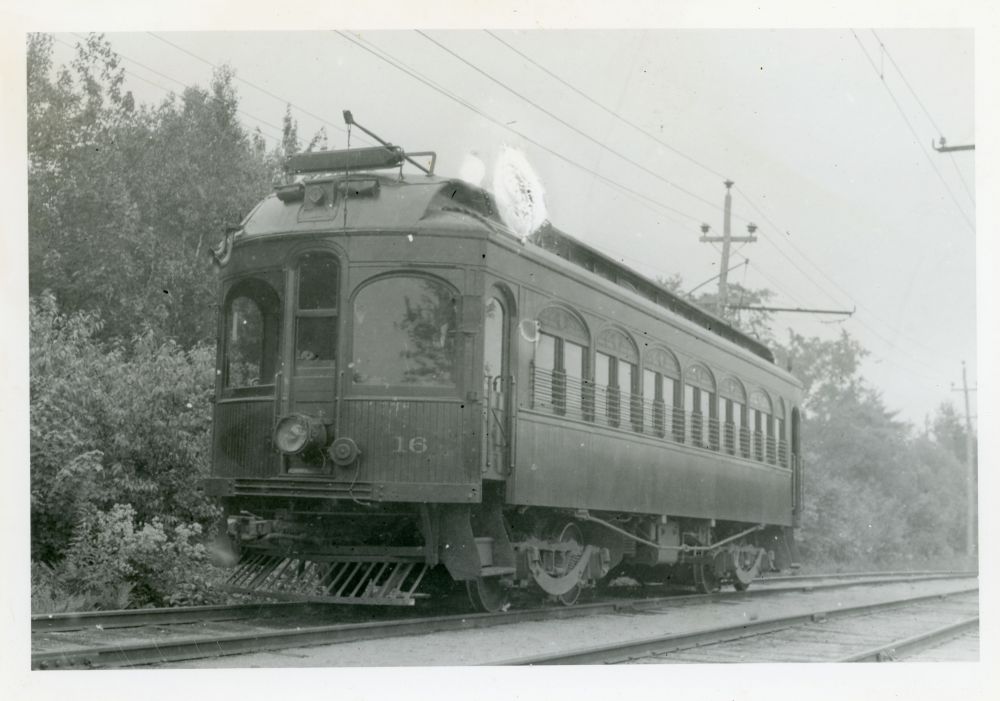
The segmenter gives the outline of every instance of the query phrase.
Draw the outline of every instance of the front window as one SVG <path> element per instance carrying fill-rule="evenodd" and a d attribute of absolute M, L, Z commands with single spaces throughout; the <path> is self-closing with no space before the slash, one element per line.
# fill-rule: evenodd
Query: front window
<path fill-rule="evenodd" d="M 336 359 L 339 278 L 337 260 L 332 255 L 318 252 L 307 254 L 301 258 L 299 264 L 296 318 L 296 331 L 295 362 L 296 374 L 301 374 L 312 368 L 334 368 Z"/>
<path fill-rule="evenodd" d="M 272 287 L 262 280 L 250 279 L 238 283 L 229 293 L 226 305 L 226 321 L 223 363 L 223 387 L 228 390 L 234 390 L 273 385 L 277 362 L 279 319 L 279 299 Z"/>
<path fill-rule="evenodd" d="M 389 386 L 455 387 L 457 378 L 456 337 L 457 319 L 455 293 L 445 284 L 423 277 L 396 276 L 382 279 L 368 285 L 359 292 L 354 303 L 354 350 L 351 375 L 355 384 Z"/>

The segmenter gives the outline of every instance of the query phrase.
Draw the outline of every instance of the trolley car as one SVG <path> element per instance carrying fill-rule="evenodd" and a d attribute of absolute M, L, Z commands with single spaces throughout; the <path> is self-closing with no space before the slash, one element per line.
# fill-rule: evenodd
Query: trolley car
<path fill-rule="evenodd" d="M 214 251 L 221 276 L 218 359 L 211 476 L 205 489 L 220 498 L 241 557 L 228 582 L 235 589 L 289 597 L 353 603 L 409 605 L 423 595 L 433 572 L 465 585 L 477 608 L 496 611 L 510 588 L 530 588 L 570 605 L 582 591 L 624 573 L 639 581 L 686 581 L 706 592 L 728 583 L 743 589 L 765 568 L 787 566 L 794 558 L 793 531 L 801 511 L 800 384 L 777 365 L 769 349 L 714 316 L 547 224 L 526 241 L 505 227 L 490 193 L 459 180 L 402 171 L 414 155 L 388 144 L 371 148 L 303 153 L 288 159 L 288 181 L 276 187 Z"/>

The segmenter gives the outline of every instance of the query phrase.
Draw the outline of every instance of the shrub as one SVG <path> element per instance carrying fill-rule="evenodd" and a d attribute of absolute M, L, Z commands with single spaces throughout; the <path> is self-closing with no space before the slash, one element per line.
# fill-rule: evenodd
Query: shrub
<path fill-rule="evenodd" d="M 116 504 L 130 504 L 139 523 L 151 523 L 154 517 L 170 528 L 183 524 L 198 524 L 206 530 L 218 516 L 218 509 L 198 490 L 198 479 L 206 473 L 213 372 L 213 351 L 203 345 L 186 352 L 171 341 L 160 342 L 151 332 L 136 338 L 130 347 L 101 345 L 94 337 L 101 325 L 96 315 L 79 313 L 68 317 L 60 313 L 52 296 L 46 295 L 31 301 L 31 493 L 32 559 L 57 563 L 67 551 L 75 524 L 92 509 L 106 511 Z"/>
<path fill-rule="evenodd" d="M 181 524 L 169 528 L 157 517 L 142 525 L 137 522 L 135 509 L 128 505 L 117 504 L 107 511 L 91 509 L 83 516 L 75 529 L 70 546 L 64 559 L 54 571 L 59 584 L 70 594 L 80 597 L 100 608 L 107 608 L 108 604 L 140 606 L 188 605 L 206 603 L 216 597 L 211 588 L 218 576 L 217 570 L 210 565 L 204 545 L 200 543 L 202 532 L 199 524 Z"/>

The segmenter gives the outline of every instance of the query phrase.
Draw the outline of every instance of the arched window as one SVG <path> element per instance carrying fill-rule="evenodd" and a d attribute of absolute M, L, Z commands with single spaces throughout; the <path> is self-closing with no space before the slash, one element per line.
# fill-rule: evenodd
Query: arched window
<path fill-rule="evenodd" d="M 269 284 L 259 279 L 252 278 L 238 282 L 230 291 L 225 302 L 225 331 L 223 351 L 223 390 L 225 394 L 253 394 L 273 391 L 277 363 L 279 332 L 280 302 L 278 295 Z"/>
<path fill-rule="evenodd" d="M 641 405 L 638 401 L 639 390 L 638 353 L 635 344 L 623 331 L 616 329 L 606 329 L 597 336 L 596 345 L 594 381 L 595 385 L 595 417 L 598 422 L 615 427 L 627 427 L 641 432 L 642 424 Z"/>
<path fill-rule="evenodd" d="M 773 435 L 774 429 L 772 404 L 770 398 L 765 391 L 758 389 L 750 392 L 750 420 L 749 424 L 752 435 L 752 458 L 763 463 L 765 460 L 773 462 L 769 457 L 768 444 L 768 437 L 773 444 Z"/>
<path fill-rule="evenodd" d="M 731 455 L 743 454 L 742 444 L 746 442 L 746 452 L 749 453 L 749 435 L 744 442 L 746 414 L 746 392 L 741 382 L 737 378 L 729 377 L 720 382 L 718 405 L 718 417 L 721 428 L 721 447 L 724 452 Z"/>
<path fill-rule="evenodd" d="M 653 348 L 645 353 L 643 380 L 644 431 L 659 437 L 666 437 L 669 425 L 672 437 L 677 435 L 673 428 L 675 424 L 675 418 L 682 418 L 679 366 L 675 357 L 667 349 Z M 681 428 L 678 440 L 683 440 L 683 428 Z"/>
<path fill-rule="evenodd" d="M 586 384 L 589 335 L 583 323 L 576 315 L 561 307 L 550 307 L 538 314 L 539 330 L 532 367 L 532 387 L 533 407 L 574 418 L 593 420 L 593 398 L 591 388 Z"/>
<path fill-rule="evenodd" d="M 717 411 L 714 380 L 709 370 L 703 365 L 692 365 L 686 369 L 684 380 L 684 397 L 685 405 L 690 417 L 688 440 L 692 445 L 717 450 L 719 446 Z"/>
<path fill-rule="evenodd" d="M 424 276 L 395 275 L 378 279 L 362 288 L 355 297 L 353 308 L 353 344 L 352 377 L 355 384 L 381 387 L 410 386 L 448 388 L 456 386 L 457 376 L 456 362 L 457 296 L 451 287 L 440 281 Z"/>
<path fill-rule="evenodd" d="M 777 445 L 777 464 L 786 467 L 788 466 L 788 454 L 787 433 L 786 423 L 787 419 L 786 406 L 783 398 L 778 398 L 775 416 Z"/>

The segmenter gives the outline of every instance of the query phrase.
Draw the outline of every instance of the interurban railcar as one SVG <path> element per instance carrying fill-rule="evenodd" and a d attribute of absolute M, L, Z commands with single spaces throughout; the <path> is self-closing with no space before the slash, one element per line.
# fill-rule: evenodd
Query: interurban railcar
<path fill-rule="evenodd" d="M 502 606 L 509 587 L 530 587 L 569 604 L 585 589 L 624 573 L 640 581 L 688 581 L 706 592 L 728 582 L 743 589 L 762 569 L 790 563 L 801 504 L 799 385 L 761 343 L 549 225 L 524 240 L 506 228 L 489 193 L 464 182 L 432 175 L 402 175 L 403 150 L 385 147 L 300 154 L 288 161 L 290 179 L 260 203 L 215 251 L 221 274 L 218 363 L 210 492 L 221 498 L 241 558 L 228 583 L 235 588 L 278 595 L 375 604 L 412 604 L 436 574 L 466 585 L 474 604 L 487 611 Z"/>

